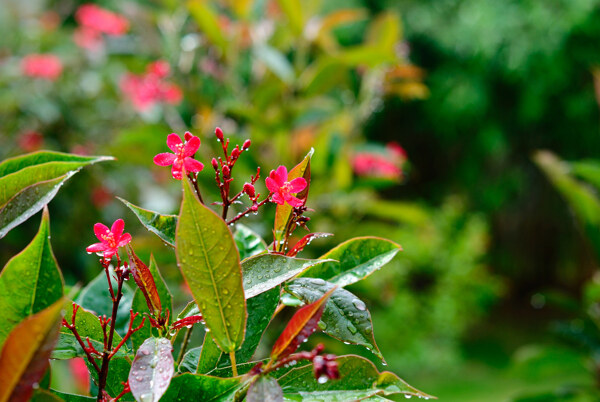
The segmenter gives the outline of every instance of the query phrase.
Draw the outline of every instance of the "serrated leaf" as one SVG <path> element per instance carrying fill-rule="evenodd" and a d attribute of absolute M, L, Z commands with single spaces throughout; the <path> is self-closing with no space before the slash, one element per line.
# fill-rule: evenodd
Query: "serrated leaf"
<path fill-rule="evenodd" d="M 286 229 L 291 219 L 293 209 L 287 202 L 282 205 L 277 204 L 274 224 L 275 242 L 277 251 L 281 251 L 282 244 L 281 242 L 286 232 Z M 291 181 L 296 178 L 302 177 L 306 180 L 307 184 L 306 188 L 301 192 L 296 195 L 297 199 L 304 200 L 308 197 L 308 193 L 310 186 L 310 180 L 311 176 L 310 171 L 310 161 L 315 149 L 311 149 L 302 161 L 288 172 L 288 181 Z"/>
<path fill-rule="evenodd" d="M 373 363 L 359 356 L 350 355 L 337 357 L 340 379 L 320 383 L 315 379 L 312 364 L 308 364 L 285 371 L 280 377 L 278 372 L 274 372 L 287 400 L 331 400 L 335 401 L 360 400 L 375 395 L 386 395 L 401 394 L 429 399 L 434 397 L 416 389 L 392 373 L 386 372 L 379 373 Z"/>
<path fill-rule="evenodd" d="M 245 293 L 245 297 L 248 299 L 279 285 L 308 269 L 313 266 L 333 261 L 318 259 L 320 260 L 301 259 L 275 254 L 262 254 L 247 259 L 242 262 L 242 269 Z"/>
<path fill-rule="evenodd" d="M 87 157 L 55 152 L 41 151 L 9 159 L 0 163 L 0 238 L 4 237 L 11 229 L 23 222 L 40 210 L 55 196 L 58 190 L 67 179 L 86 165 L 102 161 L 110 160 L 113 158 L 101 156 Z"/>
<path fill-rule="evenodd" d="M 190 401 L 202 402 L 221 401 L 233 401 L 236 392 L 240 387 L 240 378 L 221 378 L 204 375 L 197 375 L 188 373 L 174 377 L 169 388 L 161 400 L 161 402 Z"/>
<path fill-rule="evenodd" d="M 344 342 L 363 346 L 370 350 L 385 363 L 384 359 L 375 342 L 373 331 L 373 326 L 370 313 L 363 302 L 352 293 L 342 288 L 338 288 L 333 291 L 327 302 L 319 325 L 324 332 L 335 338 Z M 304 278 L 298 278 L 286 285 L 286 290 L 306 303 L 312 303 L 320 299 L 323 295 L 331 290 L 335 285 L 320 279 Z"/>
<path fill-rule="evenodd" d="M 266 251 L 267 247 L 266 243 L 259 235 L 243 224 L 237 224 L 236 229 L 233 236 L 240 254 L 240 259 L 243 260 Z"/>
<path fill-rule="evenodd" d="M 160 316 L 162 310 L 161 301 L 155 281 L 149 268 L 137 256 L 129 244 L 125 246 L 129 257 L 130 269 L 131 275 L 145 299 L 149 310 L 152 315 L 156 317 Z"/>
<path fill-rule="evenodd" d="M 61 312 L 65 302 L 61 297 L 58 301 L 33 315 L 29 316 L 12 330 L 6 339 L 0 355 L 0 401 L 15 400 L 28 400 L 32 395 L 34 385 L 38 383 L 45 373 L 49 365 L 49 357 L 58 335 L 61 321 Z"/>
<path fill-rule="evenodd" d="M 157 402 L 166 391 L 174 374 L 174 360 L 172 354 L 173 348 L 169 340 L 165 338 L 148 338 L 140 347 L 132 364 L 129 376 L 129 384 L 131 392 L 137 401 L 152 402 Z"/>
<path fill-rule="evenodd" d="M 305 277 L 320 278 L 339 286 L 343 287 L 356 282 L 365 278 L 380 268 L 391 260 L 398 252 L 402 250 L 401 246 L 391 241 L 377 237 L 357 237 L 349 240 L 339 245 L 319 258 L 334 260 L 311 268 L 298 276 Z"/>
<path fill-rule="evenodd" d="M 50 242 L 49 215 L 46 208 L 43 213 L 39 230 L 32 242 L 21 252 L 9 260 L 0 274 L 0 317 L 3 317 L 3 323 L 0 327 L 0 346 L 3 344 L 8 334 L 16 325 L 27 317 L 40 311 L 51 305 L 63 296 L 63 278 L 51 248 Z"/>
<path fill-rule="evenodd" d="M 246 399 L 247 402 L 278 402 L 283 401 L 283 392 L 276 379 L 269 376 L 259 376 L 257 380 L 252 383 L 249 388 Z"/>
<path fill-rule="evenodd" d="M 247 316 L 239 254 L 231 233 L 226 223 L 211 210 L 198 201 L 188 180 L 186 178 L 183 182 L 183 198 L 176 233 L 176 252 L 178 264 L 213 338 L 222 351 L 231 352 L 237 350 L 243 342 Z"/>
<path fill-rule="evenodd" d="M 177 215 L 167 215 L 163 214 L 139 207 L 119 197 L 116 197 L 130 209 L 147 229 L 158 236 L 162 240 L 170 246 L 175 247 L 175 234 L 177 222 Z"/>
<path fill-rule="evenodd" d="M 271 358 L 273 362 L 281 358 L 283 358 L 296 351 L 300 344 L 304 342 L 318 327 L 318 323 L 323 313 L 327 300 L 331 294 L 336 288 L 333 288 L 326 293 L 318 300 L 299 309 L 290 320 L 282 333 L 275 343 L 271 352 Z"/>

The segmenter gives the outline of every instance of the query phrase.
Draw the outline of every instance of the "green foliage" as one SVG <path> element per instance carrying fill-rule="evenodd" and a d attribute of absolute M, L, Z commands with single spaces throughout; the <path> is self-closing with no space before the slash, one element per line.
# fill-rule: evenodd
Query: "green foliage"
<path fill-rule="evenodd" d="M 165 215 L 139 207 L 123 199 L 119 198 L 119 200 L 125 204 L 136 216 L 145 227 L 150 231 L 154 233 L 161 238 L 164 242 L 173 247 L 175 247 L 175 234 L 177 222 L 177 216 L 173 215 Z"/>

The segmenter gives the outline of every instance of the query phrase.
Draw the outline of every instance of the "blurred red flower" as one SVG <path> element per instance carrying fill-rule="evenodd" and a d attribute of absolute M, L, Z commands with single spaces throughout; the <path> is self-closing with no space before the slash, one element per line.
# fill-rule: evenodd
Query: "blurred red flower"
<path fill-rule="evenodd" d="M 29 77 L 38 78 L 54 81 L 61 75 L 63 68 L 61 60 L 56 56 L 52 54 L 31 54 L 24 57 L 21 62 L 21 70 L 24 75 Z"/>
<path fill-rule="evenodd" d="M 163 61 L 159 61 L 150 64 L 147 68 L 144 74 L 139 75 L 128 73 L 121 79 L 120 87 L 125 96 L 131 101 L 135 109 L 140 112 L 144 112 L 158 103 L 179 104 L 183 98 L 183 93 L 178 85 L 163 80 L 170 72 L 169 65 Z"/>

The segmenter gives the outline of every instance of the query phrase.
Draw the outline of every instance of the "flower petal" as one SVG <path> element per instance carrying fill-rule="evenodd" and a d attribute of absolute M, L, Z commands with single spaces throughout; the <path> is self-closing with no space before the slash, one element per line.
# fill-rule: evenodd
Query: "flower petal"
<path fill-rule="evenodd" d="M 160 153 L 155 156 L 153 160 L 156 165 L 163 166 L 168 166 L 172 164 L 176 157 L 177 156 L 171 153 Z"/>
<path fill-rule="evenodd" d="M 96 252 L 105 251 L 107 247 L 105 244 L 101 243 L 96 243 L 87 247 L 86 250 L 88 252 L 94 253 Z"/>
<path fill-rule="evenodd" d="M 280 178 L 278 179 L 281 180 L 281 184 L 279 185 L 283 185 L 287 180 L 288 174 L 287 168 L 284 166 L 282 165 L 278 167 L 276 171 L 276 175 Z"/>
<path fill-rule="evenodd" d="M 126 233 L 121 236 L 117 245 L 117 247 L 123 247 L 129 243 L 132 239 L 131 235 L 128 233 Z"/>
<path fill-rule="evenodd" d="M 272 201 L 280 205 L 282 205 L 286 202 L 285 201 L 283 197 L 280 192 L 275 192 L 272 196 Z"/>
<path fill-rule="evenodd" d="M 183 162 L 178 159 L 176 159 L 173 164 L 172 167 L 172 177 L 178 180 L 182 180 L 182 172 Z"/>
<path fill-rule="evenodd" d="M 191 172 L 199 172 L 203 170 L 204 166 L 202 163 L 196 160 L 189 157 L 188 157 L 184 159 L 184 166 L 186 171 Z"/>
<path fill-rule="evenodd" d="M 307 185 L 307 181 L 303 178 L 296 178 L 289 182 L 290 186 L 290 192 L 295 193 L 301 192 L 305 189 Z"/>
<path fill-rule="evenodd" d="M 193 136 L 192 136 L 189 141 L 185 143 L 184 150 L 184 156 L 187 157 L 191 156 L 197 151 L 200 146 L 201 142 L 199 137 Z"/>
<path fill-rule="evenodd" d="M 271 192 L 275 193 L 279 191 L 281 186 L 278 185 L 276 181 L 272 178 L 271 177 L 267 177 L 265 181 L 266 186 L 269 190 Z"/>
<path fill-rule="evenodd" d="M 113 224 L 111 228 L 111 232 L 113 233 L 115 240 L 119 239 L 121 236 L 123 232 L 124 228 L 124 223 L 123 219 L 117 219 Z"/>
<path fill-rule="evenodd" d="M 113 255 L 117 254 L 117 249 L 115 248 L 110 248 L 106 250 L 103 255 L 105 259 L 108 259 L 112 257 Z"/>
<path fill-rule="evenodd" d="M 178 153 L 179 149 L 177 147 L 183 143 L 181 139 L 177 134 L 173 133 L 168 135 L 167 140 L 167 144 L 168 146 L 173 152 Z"/>
<path fill-rule="evenodd" d="M 290 205 L 293 207 L 298 207 L 303 205 L 304 203 L 303 201 L 295 197 L 288 194 L 286 194 L 285 197 L 285 201 Z"/>
<path fill-rule="evenodd" d="M 101 223 L 96 223 L 94 226 L 94 232 L 97 238 L 102 242 L 104 242 L 103 237 L 101 236 L 106 236 L 110 231 L 108 227 Z"/>

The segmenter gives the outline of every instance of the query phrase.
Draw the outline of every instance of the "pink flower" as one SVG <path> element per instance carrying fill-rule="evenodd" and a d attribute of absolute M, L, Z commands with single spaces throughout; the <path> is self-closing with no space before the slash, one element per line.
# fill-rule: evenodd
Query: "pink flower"
<path fill-rule="evenodd" d="M 103 46 L 103 40 L 102 36 L 100 32 L 94 29 L 85 27 L 79 27 L 74 31 L 73 35 L 73 39 L 76 44 L 80 47 L 91 51 L 95 51 L 99 49 Z"/>
<path fill-rule="evenodd" d="M 293 196 L 292 193 L 296 194 L 302 191 L 306 188 L 307 184 L 306 180 L 303 178 L 296 178 L 289 182 L 287 181 L 288 173 L 285 166 L 280 166 L 275 170 L 271 170 L 269 177 L 266 178 L 266 186 L 272 194 L 272 201 L 280 205 L 284 205 L 285 202 L 294 207 L 302 206 L 304 202 L 301 200 Z"/>
<path fill-rule="evenodd" d="M 21 70 L 24 75 L 30 77 L 45 79 L 52 81 L 56 80 L 61 75 L 63 67 L 61 61 L 57 56 L 50 54 L 31 54 L 23 58 L 21 64 Z"/>
<path fill-rule="evenodd" d="M 144 112 L 158 103 L 179 104 L 183 98 L 182 90 L 175 84 L 163 80 L 169 73 L 170 69 L 168 63 L 161 61 L 157 61 L 147 66 L 146 73 L 138 75 L 129 73 L 122 78 L 120 84 L 121 89 L 124 94 L 132 103 L 135 109 L 140 112 Z"/>
<path fill-rule="evenodd" d="M 188 132 L 187 131 L 184 136 L 185 140 L 185 144 L 177 134 L 173 133 L 167 136 L 167 146 L 175 153 L 160 153 L 154 157 L 154 163 L 160 166 L 167 166 L 172 165 L 172 177 L 180 181 L 182 178 L 182 170 L 184 167 L 186 172 L 199 172 L 205 167 L 202 163 L 194 159 L 193 156 L 197 151 L 200 146 L 201 140 L 197 137 Z"/>
<path fill-rule="evenodd" d="M 109 259 L 118 252 L 118 247 L 123 247 L 132 240 L 131 235 L 128 233 L 123 234 L 124 227 L 124 223 L 123 219 L 118 219 L 113 224 L 110 230 L 103 223 L 96 223 L 94 226 L 94 232 L 96 236 L 100 241 L 100 243 L 96 243 L 91 245 L 86 248 L 86 252 L 95 253 L 103 252 L 104 259 Z"/>
<path fill-rule="evenodd" d="M 83 27 L 102 33 L 115 36 L 119 36 L 125 34 L 129 28 L 129 21 L 121 15 L 102 8 L 94 4 L 86 4 L 79 7 L 75 15 L 76 21 Z"/>

